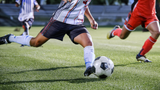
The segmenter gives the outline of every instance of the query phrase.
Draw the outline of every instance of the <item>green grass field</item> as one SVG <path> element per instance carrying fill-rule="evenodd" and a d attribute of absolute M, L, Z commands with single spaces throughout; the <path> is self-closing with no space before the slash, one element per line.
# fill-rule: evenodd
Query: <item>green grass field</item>
<path fill-rule="evenodd" d="M 106 27 L 101 27 L 97 30 L 92 30 L 91 28 L 87 28 L 92 36 L 94 44 L 96 57 L 101 56 L 106 56 L 110 58 L 114 63 L 115 67 L 114 72 L 111 77 L 104 80 L 98 78 L 84 77 L 83 74 L 85 70 L 83 55 L 83 48 L 79 45 L 74 45 L 66 35 L 63 42 L 56 40 L 52 39 L 47 42 L 41 47 L 36 48 L 32 47 L 24 46 L 26 47 L 20 47 L 20 45 L 15 43 L 0 46 L 0 90 L 160 90 L 160 43 L 158 39 L 157 42 L 153 47 L 152 50 L 145 55 L 153 62 L 151 63 L 141 63 L 136 61 L 136 55 L 140 50 L 145 40 L 150 36 L 150 32 L 135 31 L 131 33 L 129 37 L 125 40 L 121 40 L 117 37 L 107 41 L 106 36 L 107 32 L 113 28 Z M 20 32 L 14 32 L 15 27 L 0 27 L 0 36 L 10 33 L 17 35 L 19 35 L 23 32 L 22 28 Z M 30 31 L 30 35 L 35 36 L 44 27 L 32 27 Z"/>

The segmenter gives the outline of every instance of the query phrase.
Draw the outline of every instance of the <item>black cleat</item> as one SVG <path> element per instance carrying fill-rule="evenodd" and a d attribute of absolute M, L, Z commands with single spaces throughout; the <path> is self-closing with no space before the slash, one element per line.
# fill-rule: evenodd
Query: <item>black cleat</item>
<path fill-rule="evenodd" d="M 24 47 L 24 45 L 22 43 L 20 47 Z"/>
<path fill-rule="evenodd" d="M 9 37 L 14 34 L 9 34 L 1 37 L 0 38 L 0 45 L 5 44 L 12 43 L 9 41 Z"/>
<path fill-rule="evenodd" d="M 90 67 L 88 67 L 84 73 L 84 76 L 88 76 L 93 73 L 93 69 L 90 65 Z"/>

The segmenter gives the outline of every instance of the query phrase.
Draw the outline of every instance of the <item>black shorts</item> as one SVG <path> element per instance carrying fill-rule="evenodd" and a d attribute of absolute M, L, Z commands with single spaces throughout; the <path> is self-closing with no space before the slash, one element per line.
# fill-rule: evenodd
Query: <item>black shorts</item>
<path fill-rule="evenodd" d="M 84 25 L 74 25 L 68 24 L 58 21 L 54 20 L 51 18 L 48 24 L 42 29 L 40 33 L 47 38 L 51 39 L 49 38 L 57 39 L 63 41 L 63 36 L 64 38 L 65 34 L 67 34 L 73 43 L 77 44 L 79 43 L 74 42 L 74 38 L 80 34 L 83 33 L 89 33 Z"/>

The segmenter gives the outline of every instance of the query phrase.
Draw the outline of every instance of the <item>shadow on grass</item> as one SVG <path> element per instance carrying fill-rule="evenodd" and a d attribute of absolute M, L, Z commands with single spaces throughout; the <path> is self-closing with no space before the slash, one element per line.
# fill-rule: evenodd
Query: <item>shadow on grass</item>
<path fill-rule="evenodd" d="M 16 74 L 29 72 L 34 71 L 48 71 L 60 69 L 73 68 L 81 68 L 85 67 L 85 65 L 82 65 L 78 66 L 74 66 L 60 67 L 50 68 L 42 69 L 38 69 L 28 70 L 16 72 L 11 72 L 7 74 Z M 143 64 L 139 62 L 134 62 L 136 63 L 131 63 L 125 64 L 113 65 L 116 67 L 121 66 L 125 66 L 133 64 Z"/>
<path fill-rule="evenodd" d="M 23 81 L 14 81 L 4 82 L 0 82 L 1 85 L 6 85 L 15 84 L 30 83 L 41 83 L 56 82 L 65 81 L 71 83 L 79 83 L 92 82 L 104 80 L 106 79 L 92 78 L 77 78 L 75 79 L 60 79 L 46 80 L 37 80 Z M 86 66 L 83 65 L 79 65 L 81 66 L 74 66 L 60 67 L 51 68 L 39 69 L 28 70 L 16 72 L 7 73 L 10 74 L 17 74 L 29 72 L 36 71 L 47 71 L 60 69 L 73 68 L 82 68 Z M 136 63 L 121 64 L 117 65 L 114 66 L 116 67 L 123 66 L 121 67 L 126 66 L 132 64 L 142 64 L 138 62 L 134 62 Z"/>
<path fill-rule="evenodd" d="M 56 82 L 65 81 L 71 83 L 82 83 L 91 82 L 98 81 L 107 80 L 105 79 L 94 78 L 84 77 L 86 78 L 82 78 L 70 79 L 59 79 L 45 80 L 32 80 L 26 81 L 28 80 L 24 81 L 14 81 L 4 82 L 0 82 L 1 85 L 6 85 L 15 84 L 30 83 L 41 83 Z M 27 70 L 23 71 L 15 72 L 7 73 L 10 74 L 18 74 L 27 72 L 38 71 L 47 71 L 60 69 L 73 68 L 77 68 L 86 67 L 83 65 L 79 65 L 81 66 L 75 66 L 61 67 L 50 68 L 42 69 Z"/>
<path fill-rule="evenodd" d="M 134 63 L 122 64 L 114 65 L 115 67 L 124 66 L 130 65 L 133 64 L 138 64 L 136 65 L 141 64 L 144 62 L 140 63 L 142 62 L 134 62 Z"/>
<path fill-rule="evenodd" d="M 70 83 L 81 83 L 92 82 L 105 80 L 105 79 L 91 78 L 78 78 L 76 79 L 61 79 L 47 80 L 38 80 L 24 81 L 16 81 L 4 82 L 0 82 L 0 85 L 5 85 L 16 84 L 29 83 L 42 83 L 55 82 L 66 81 Z"/>
<path fill-rule="evenodd" d="M 79 65 L 81 66 L 74 66 L 60 67 L 50 68 L 42 69 L 38 69 L 28 70 L 16 72 L 11 72 L 7 74 L 16 74 L 28 72 L 35 71 L 48 71 L 60 69 L 73 68 L 81 68 L 82 66 L 82 68 L 86 66 L 83 65 Z"/>
<path fill-rule="evenodd" d="M 17 74 L 29 72 L 38 71 L 48 71 L 60 69 L 73 68 L 82 68 L 86 66 L 82 65 L 79 65 L 81 66 L 73 66 L 59 67 L 52 68 L 38 69 L 28 70 L 16 72 L 11 72 L 6 74 Z M 125 66 L 133 64 L 141 64 L 143 63 L 136 62 L 134 63 L 122 64 L 114 65 L 114 67 Z"/>

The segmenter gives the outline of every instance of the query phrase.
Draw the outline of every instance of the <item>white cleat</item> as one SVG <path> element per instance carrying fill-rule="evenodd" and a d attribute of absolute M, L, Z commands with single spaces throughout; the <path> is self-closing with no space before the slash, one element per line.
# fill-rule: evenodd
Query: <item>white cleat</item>
<path fill-rule="evenodd" d="M 136 57 L 137 61 L 144 62 L 153 62 L 149 60 L 144 56 L 139 56 L 137 55 Z"/>

